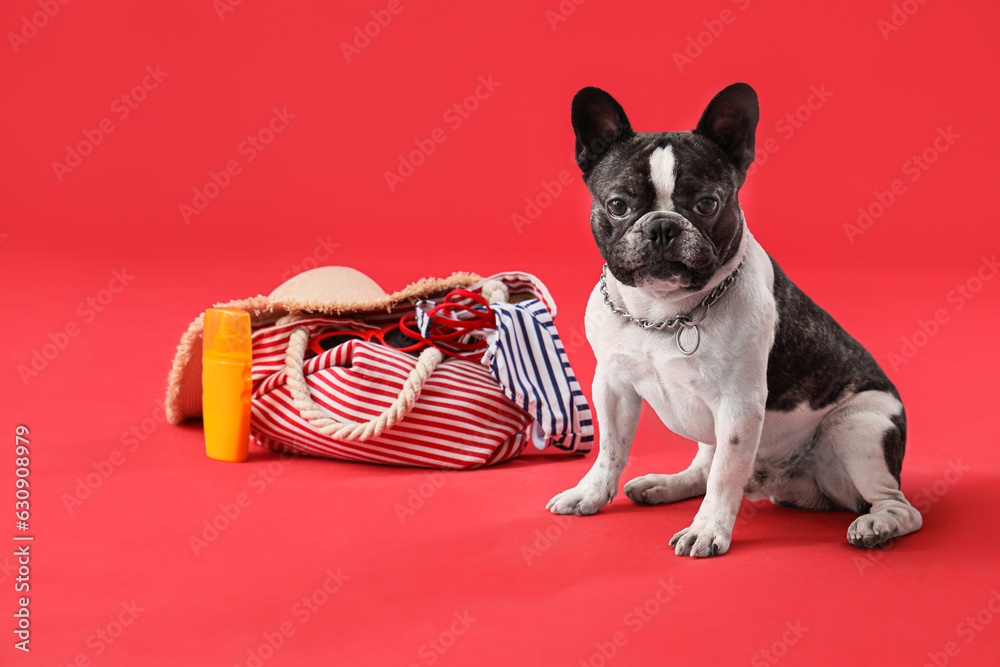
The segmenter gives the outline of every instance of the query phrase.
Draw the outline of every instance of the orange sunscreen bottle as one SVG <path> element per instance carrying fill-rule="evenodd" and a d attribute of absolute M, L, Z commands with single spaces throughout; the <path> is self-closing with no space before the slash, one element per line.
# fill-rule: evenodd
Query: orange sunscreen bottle
<path fill-rule="evenodd" d="M 249 314 L 243 310 L 228 308 L 210 308 L 205 311 L 203 338 L 203 369 L 202 373 L 203 395 L 203 423 L 207 455 L 212 459 L 238 463 L 247 459 L 251 410 L 251 328 Z"/>

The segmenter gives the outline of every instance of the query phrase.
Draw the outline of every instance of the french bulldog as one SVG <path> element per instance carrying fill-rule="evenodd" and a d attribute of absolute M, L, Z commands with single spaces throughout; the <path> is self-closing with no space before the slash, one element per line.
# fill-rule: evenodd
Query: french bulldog
<path fill-rule="evenodd" d="M 906 419 L 899 393 L 869 352 L 792 282 L 749 232 L 738 196 L 754 157 L 759 108 L 756 92 L 746 83 L 735 83 L 714 96 L 693 131 L 652 133 L 634 132 L 621 105 L 608 92 L 589 86 L 575 95 L 571 113 L 576 139 L 576 159 L 592 197 L 591 228 L 606 268 L 586 305 L 585 330 L 597 360 L 592 394 L 600 431 L 599 453 L 592 468 L 575 487 L 553 497 L 546 508 L 557 514 L 593 515 L 614 498 L 636 429 L 643 399 L 670 430 L 699 444 L 691 466 L 677 474 L 647 474 L 625 484 L 624 494 L 635 503 L 651 505 L 704 496 L 692 523 L 669 540 L 677 555 L 708 557 L 727 553 L 742 498 L 767 499 L 778 505 L 814 510 L 844 509 L 860 514 L 846 532 L 849 543 L 868 549 L 921 528 L 923 518 L 901 493 L 900 477 L 905 447 Z"/>

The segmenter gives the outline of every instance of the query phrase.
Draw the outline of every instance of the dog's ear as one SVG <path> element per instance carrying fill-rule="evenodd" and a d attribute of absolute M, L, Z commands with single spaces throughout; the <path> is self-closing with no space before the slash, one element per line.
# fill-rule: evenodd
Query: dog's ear
<path fill-rule="evenodd" d="M 755 132 L 759 118 L 758 98 L 752 87 L 745 83 L 734 83 L 724 89 L 715 96 L 704 111 L 695 131 L 711 140 L 730 156 L 737 167 L 745 174 L 755 157 Z"/>
<path fill-rule="evenodd" d="M 596 87 L 587 87 L 580 90 L 573 98 L 571 112 L 572 123 L 576 138 L 576 161 L 583 172 L 587 173 L 612 144 L 620 140 L 632 136 L 634 133 L 622 107 L 610 94 Z"/>

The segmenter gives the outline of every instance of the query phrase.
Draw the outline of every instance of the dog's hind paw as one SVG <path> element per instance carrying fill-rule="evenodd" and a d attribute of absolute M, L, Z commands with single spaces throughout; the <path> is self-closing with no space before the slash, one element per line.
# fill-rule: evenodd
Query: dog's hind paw
<path fill-rule="evenodd" d="M 895 507 L 859 516 L 851 525 L 847 533 L 847 539 L 852 545 L 862 548 L 877 548 L 889 540 L 918 530 L 922 524 L 922 519 L 919 512 L 908 504 L 904 506 Z"/>
<path fill-rule="evenodd" d="M 646 504 L 650 505 L 674 502 L 705 494 L 705 480 L 685 472 L 671 475 L 652 474 L 634 478 L 624 485 L 624 493 L 629 499 L 638 504 Z"/>

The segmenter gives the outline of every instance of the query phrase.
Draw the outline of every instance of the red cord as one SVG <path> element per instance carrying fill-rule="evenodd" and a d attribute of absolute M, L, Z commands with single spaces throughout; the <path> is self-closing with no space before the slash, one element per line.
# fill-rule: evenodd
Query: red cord
<path fill-rule="evenodd" d="M 484 328 L 496 328 L 495 316 L 485 298 L 466 289 L 455 289 L 450 292 L 441 303 L 437 304 L 425 313 L 431 321 L 427 337 L 422 336 L 416 325 L 416 316 L 412 314 L 402 317 L 399 324 L 400 330 L 409 337 L 438 348 L 441 352 L 449 356 L 463 358 L 473 356 L 487 346 L 485 339 L 463 342 L 458 339 L 474 331 Z M 485 310 L 457 302 L 458 299 L 468 299 L 482 306 Z M 471 315 L 465 318 L 447 317 L 457 311 Z M 453 351 L 448 348 L 456 348 L 458 352 Z"/>

